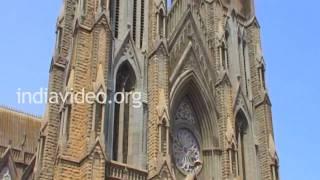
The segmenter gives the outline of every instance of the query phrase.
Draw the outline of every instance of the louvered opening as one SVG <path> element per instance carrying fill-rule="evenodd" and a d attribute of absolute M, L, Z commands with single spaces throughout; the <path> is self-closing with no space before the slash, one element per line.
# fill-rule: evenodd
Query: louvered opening
<path fill-rule="evenodd" d="M 137 0 L 134 0 L 133 3 L 133 40 L 136 41 L 136 31 L 137 17 Z"/>
<path fill-rule="evenodd" d="M 115 5 L 115 38 L 118 38 L 119 34 L 119 19 L 120 5 L 120 0 L 116 0 Z"/>
<path fill-rule="evenodd" d="M 144 28 L 144 15 L 145 9 L 144 5 L 145 1 L 143 0 L 141 0 L 141 15 L 140 20 L 141 18 L 140 33 L 140 48 L 142 48 L 143 44 Z"/>

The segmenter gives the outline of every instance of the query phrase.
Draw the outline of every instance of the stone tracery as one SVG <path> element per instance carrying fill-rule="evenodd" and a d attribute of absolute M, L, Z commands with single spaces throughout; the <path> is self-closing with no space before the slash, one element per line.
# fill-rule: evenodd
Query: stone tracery
<path fill-rule="evenodd" d="M 175 118 L 175 124 L 173 142 L 173 151 L 174 161 L 176 166 L 182 173 L 186 175 L 194 173 L 199 173 L 201 169 L 201 166 L 197 166 L 197 163 L 201 162 L 200 148 L 199 141 L 195 134 L 197 132 L 196 123 L 197 123 L 196 119 L 196 115 L 189 99 L 185 98 L 181 102 L 179 106 L 176 111 Z M 193 129 L 188 129 L 183 126 L 188 124 L 188 127 L 196 127 Z"/>
<path fill-rule="evenodd" d="M 193 173 L 194 171 L 198 172 L 201 168 L 196 168 L 196 163 L 201 161 L 200 160 L 200 150 L 199 145 L 194 135 L 189 130 L 185 129 L 179 129 L 174 137 L 173 148 L 175 159 L 176 166 L 177 166 L 179 170 L 186 174 Z"/>

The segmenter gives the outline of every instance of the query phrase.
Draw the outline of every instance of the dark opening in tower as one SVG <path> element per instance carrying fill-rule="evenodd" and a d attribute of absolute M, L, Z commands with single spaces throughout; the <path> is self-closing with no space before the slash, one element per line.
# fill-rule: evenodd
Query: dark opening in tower
<path fill-rule="evenodd" d="M 114 131 L 113 144 L 113 160 L 124 163 L 127 163 L 128 152 L 129 144 L 128 140 L 129 132 L 130 112 L 131 110 L 130 105 L 131 101 L 130 92 L 134 90 L 136 82 L 136 77 L 134 72 L 130 64 L 126 62 L 126 63 L 122 64 L 119 69 L 116 78 L 116 92 L 115 97 L 117 101 L 115 103 Z"/>
<path fill-rule="evenodd" d="M 159 31 L 159 35 L 160 39 L 163 38 L 164 38 L 165 28 L 164 30 L 165 24 L 165 20 L 164 13 L 163 9 L 160 9 L 159 14 L 159 26 L 158 24 Z"/>
<path fill-rule="evenodd" d="M 237 158 L 238 158 L 237 162 L 238 162 L 237 166 L 238 172 L 237 171 L 238 176 L 242 177 L 243 180 L 246 180 L 246 157 L 247 139 L 246 137 L 248 129 L 248 125 L 247 120 L 243 112 L 239 112 L 236 117 L 236 123 L 235 125 L 237 145 Z"/>

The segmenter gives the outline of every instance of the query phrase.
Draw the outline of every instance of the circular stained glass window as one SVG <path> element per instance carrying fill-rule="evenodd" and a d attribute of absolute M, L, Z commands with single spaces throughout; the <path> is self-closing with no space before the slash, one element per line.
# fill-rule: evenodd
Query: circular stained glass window
<path fill-rule="evenodd" d="M 198 142 L 192 132 L 186 129 L 178 129 L 173 139 L 173 152 L 175 163 L 178 169 L 184 174 L 197 173 L 200 171 L 201 167 L 197 167 L 197 162 L 200 162 L 200 150 Z"/>

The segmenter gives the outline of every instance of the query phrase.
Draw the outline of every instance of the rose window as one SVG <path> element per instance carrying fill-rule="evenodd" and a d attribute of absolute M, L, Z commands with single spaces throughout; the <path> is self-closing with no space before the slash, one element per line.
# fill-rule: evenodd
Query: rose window
<path fill-rule="evenodd" d="M 197 166 L 197 163 L 200 162 L 200 150 L 198 142 L 192 132 L 186 129 L 179 129 L 176 133 L 173 139 L 173 151 L 175 163 L 177 167 L 181 172 L 185 174 L 189 174 L 194 172 L 198 173 L 199 172 L 201 167 Z"/>

